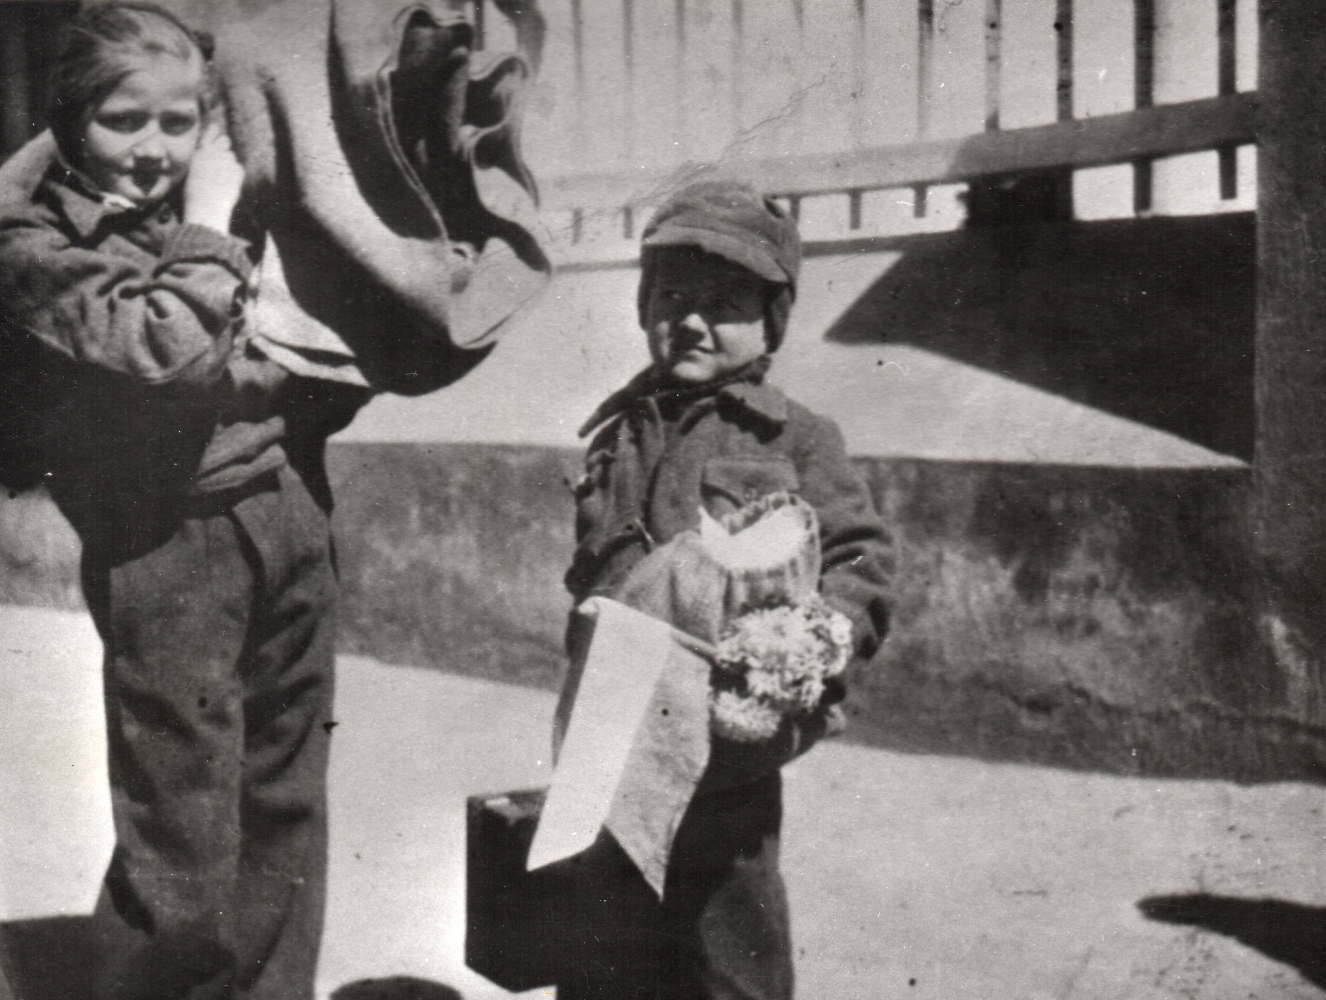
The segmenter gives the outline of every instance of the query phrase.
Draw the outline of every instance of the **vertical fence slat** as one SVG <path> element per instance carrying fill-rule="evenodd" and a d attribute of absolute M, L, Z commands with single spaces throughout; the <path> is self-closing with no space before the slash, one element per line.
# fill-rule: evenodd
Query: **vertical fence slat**
<path fill-rule="evenodd" d="M 1057 80 L 1056 91 L 1056 120 L 1067 121 L 1074 117 L 1074 40 L 1073 7 L 1072 0 L 1056 0 L 1056 12 L 1055 16 Z"/>
<path fill-rule="evenodd" d="M 1057 79 L 1056 84 L 1056 121 L 1070 121 L 1074 116 L 1074 59 L 1073 0 L 1056 0 L 1055 18 Z M 1064 220 L 1075 218 L 1073 171 L 1064 169 L 1057 178 L 1056 194 L 1059 202 L 1057 217 Z"/>
<path fill-rule="evenodd" d="M 860 61 L 862 69 L 861 103 L 863 113 L 860 146 L 871 147 L 912 141 L 918 137 L 921 98 L 919 82 L 918 8 L 916 0 L 870 0 L 865 5 L 865 20 L 861 22 Z"/>
<path fill-rule="evenodd" d="M 634 146 L 636 165 L 656 168 L 672 166 L 685 155 L 680 142 L 684 134 L 680 122 L 681 81 L 682 67 L 675 5 L 654 0 L 636 1 L 633 8 L 632 79 L 632 107 L 636 120 Z"/>
<path fill-rule="evenodd" d="M 928 137 L 931 127 L 931 102 L 933 94 L 935 16 L 934 0 L 917 0 L 918 20 L 917 47 L 917 138 L 922 139 Z M 916 185 L 913 189 L 913 217 L 922 219 L 926 213 L 928 189 L 927 185 Z"/>
<path fill-rule="evenodd" d="M 550 173 L 570 173 L 588 169 L 577 130 L 581 119 L 581 93 L 575 70 L 573 14 L 569 0 L 544 0 L 542 6 L 547 24 L 545 56 L 531 107 L 543 112 L 527 115 L 527 131 L 532 163 L 546 162 L 544 170 Z"/>
<path fill-rule="evenodd" d="M 1243 92 L 1256 90 L 1259 70 L 1259 48 L 1260 44 L 1259 7 L 1258 0 L 1238 0 L 1235 10 L 1235 49 L 1236 91 Z"/>
<path fill-rule="evenodd" d="M 684 156 L 686 148 L 686 115 L 684 109 L 684 97 L 686 90 L 686 55 L 688 48 L 687 9 L 687 0 L 674 0 L 674 35 L 676 50 L 674 65 L 674 100 L 678 106 L 674 121 L 674 140 L 676 149 Z"/>
<path fill-rule="evenodd" d="M 739 141 L 731 151 L 738 156 L 775 156 L 801 149 L 803 135 L 803 104 L 806 88 L 803 76 L 805 68 L 799 40 L 800 27 L 790 0 L 760 0 L 743 4 L 741 31 L 743 94 L 740 122 L 737 131 Z"/>
<path fill-rule="evenodd" d="M 1217 85 L 1218 93 L 1223 95 L 1236 93 L 1236 57 L 1237 45 L 1236 4 L 1235 0 L 1217 0 Z"/>
<path fill-rule="evenodd" d="M 931 62 L 932 83 L 929 105 L 929 130 L 932 138 L 954 138 L 980 133 L 984 130 L 985 74 L 981 71 L 986 52 L 987 24 L 985 0 L 966 0 L 956 3 L 946 0 L 936 0 L 934 7 L 934 26 Z"/>
<path fill-rule="evenodd" d="M 1154 102 L 1155 38 L 1156 29 L 1155 0 L 1134 0 L 1135 9 L 1134 50 L 1135 69 L 1134 76 L 1134 106 L 1139 109 L 1152 107 Z"/>
<path fill-rule="evenodd" d="M 583 95 L 581 106 L 582 125 L 577 132 L 578 141 L 593 169 L 615 173 L 631 169 L 631 127 L 629 110 L 634 97 L 631 91 L 623 6 L 615 0 L 576 0 L 573 23 L 573 36 L 578 55 L 577 76 Z M 618 239 L 618 222 L 611 217 L 621 212 L 619 206 L 616 212 L 603 210 L 585 214 L 586 237 L 594 242 Z"/>
<path fill-rule="evenodd" d="M 682 70 L 680 83 L 681 113 L 678 117 L 682 131 L 679 139 L 684 157 L 700 162 L 710 162 L 730 154 L 733 139 L 731 97 L 733 68 L 730 64 L 732 26 L 730 0 L 687 0 L 685 7 L 685 32 L 681 63 Z"/>
<path fill-rule="evenodd" d="M 1057 119 L 1058 93 L 1061 81 L 1060 48 L 1060 32 L 1056 30 L 1057 0 L 1004 0 L 999 11 L 998 22 L 999 87 L 998 94 L 998 129 L 1005 130 L 1051 124 Z"/>
<path fill-rule="evenodd" d="M 1217 0 L 1217 81 L 1218 93 L 1222 95 L 1234 94 L 1237 89 L 1236 61 L 1237 45 L 1236 0 Z M 1220 198 L 1227 201 L 1238 197 L 1238 169 L 1237 146 L 1221 146 L 1218 151 Z"/>
<path fill-rule="evenodd" d="M 1002 17 L 1002 0 L 986 0 L 985 19 L 985 104 L 984 127 L 986 131 L 997 131 L 1000 127 L 1000 113 L 1002 69 L 1001 37 Z"/>
<path fill-rule="evenodd" d="M 1136 14 L 1133 0 L 1091 0 L 1073 6 L 1073 117 L 1084 118 L 1129 111 L 1135 107 L 1136 37 Z"/>
<path fill-rule="evenodd" d="M 1134 56 L 1135 60 L 1134 87 L 1134 106 L 1139 109 L 1152 107 L 1154 102 L 1155 30 L 1155 0 L 1135 0 Z M 1148 157 L 1134 161 L 1134 211 L 1139 214 L 1149 212 L 1152 206 L 1153 163 Z"/>
<path fill-rule="evenodd" d="M 930 129 L 930 104 L 933 88 L 934 8 L 934 0 L 917 0 L 918 20 L 917 51 L 917 135 L 922 138 L 928 136 Z"/>
<path fill-rule="evenodd" d="M 732 128 L 733 136 L 738 135 L 744 129 L 745 115 L 745 89 L 746 85 L 745 60 L 745 17 L 743 0 L 731 0 L 731 92 L 730 97 Z"/>
<path fill-rule="evenodd" d="M 584 40 L 584 21 L 583 0 L 570 0 L 570 22 L 572 45 L 572 62 L 575 93 L 575 106 L 574 123 L 575 133 L 583 142 L 589 138 L 586 133 L 589 117 L 588 106 L 590 99 L 586 83 Z M 580 227 L 576 226 L 576 241 L 579 241 Z"/>
<path fill-rule="evenodd" d="M 636 78 L 635 55 L 635 31 L 634 0 L 621 0 L 623 58 L 626 80 L 623 96 L 625 123 L 625 157 L 629 165 L 633 166 L 640 161 L 637 136 L 638 126 L 635 104 L 635 84 Z M 624 221 L 624 234 L 627 239 L 632 237 L 632 219 L 628 208 Z"/>
<path fill-rule="evenodd" d="M 581 89 L 581 102 L 584 98 L 583 90 L 585 79 L 585 56 L 583 0 L 570 0 L 574 71 L 577 84 Z"/>
<path fill-rule="evenodd" d="M 859 147 L 866 141 L 868 115 L 871 109 L 868 102 L 868 72 L 867 65 L 870 55 L 867 45 L 867 24 L 865 14 L 865 0 L 853 0 L 849 31 L 850 64 L 848 68 L 849 78 L 849 101 L 852 144 Z"/>
<path fill-rule="evenodd" d="M 799 51 L 802 62 L 801 76 L 804 83 L 805 98 L 798 109 L 801 125 L 798 147 L 803 151 L 832 151 L 850 149 L 857 145 L 861 122 L 858 94 L 860 73 L 855 56 L 860 44 L 861 34 L 855 12 L 855 0 L 817 0 L 815 16 L 808 18 L 801 33 Z"/>
<path fill-rule="evenodd" d="M 1154 0 L 1155 28 L 1152 104 L 1157 106 L 1218 96 L 1219 88 L 1218 0 Z M 1167 214 L 1203 214 L 1220 209 L 1220 155 L 1214 147 L 1206 151 L 1154 158 L 1152 166 L 1152 211 Z M 1224 170 L 1228 171 L 1233 162 L 1227 159 Z"/>

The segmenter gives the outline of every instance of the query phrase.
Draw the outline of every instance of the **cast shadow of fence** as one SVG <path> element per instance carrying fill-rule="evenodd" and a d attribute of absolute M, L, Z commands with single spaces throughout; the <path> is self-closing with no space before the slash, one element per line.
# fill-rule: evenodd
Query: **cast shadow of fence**
<path fill-rule="evenodd" d="M 948 232 L 865 241 L 872 249 L 900 252 L 902 257 L 838 317 L 824 335 L 839 343 L 888 342 L 921 348 L 1184 438 L 1215 451 L 1250 460 L 1253 440 L 1253 341 L 1255 325 L 1255 225 L 1251 212 L 1201 217 L 984 225 Z"/>
<path fill-rule="evenodd" d="M 1136 905 L 1148 919 L 1166 923 L 1195 926 L 1231 937 L 1273 959 L 1296 968 L 1310 983 L 1326 989 L 1326 908 L 1309 906 L 1275 899 L 1244 899 L 1204 894 L 1186 894 L 1146 897 Z"/>

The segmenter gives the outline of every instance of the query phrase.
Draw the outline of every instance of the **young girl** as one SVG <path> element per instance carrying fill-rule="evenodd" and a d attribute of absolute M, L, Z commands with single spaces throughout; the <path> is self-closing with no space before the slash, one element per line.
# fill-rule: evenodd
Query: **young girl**
<path fill-rule="evenodd" d="M 96 997 L 310 997 L 325 897 L 325 806 L 335 593 L 321 456 L 326 434 L 349 421 L 362 395 L 333 399 L 256 354 L 243 340 L 249 246 L 229 233 L 244 174 L 213 114 L 205 45 L 173 15 L 146 2 L 90 5 L 63 32 L 54 69 L 52 131 L 50 166 L 29 198 L 0 208 L 0 339 L 41 399 L 44 482 L 81 538 L 83 592 L 104 643 L 110 771 L 117 846 L 94 922 Z M 18 983 L 22 995 L 69 995 L 46 968 L 42 985 Z M 51 956 L 10 955 L 20 979 L 28 962 Z"/>

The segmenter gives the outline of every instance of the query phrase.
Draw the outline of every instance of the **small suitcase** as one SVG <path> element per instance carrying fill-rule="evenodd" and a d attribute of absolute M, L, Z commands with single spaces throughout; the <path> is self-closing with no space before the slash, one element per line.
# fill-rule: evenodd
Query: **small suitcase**
<path fill-rule="evenodd" d="M 659 902 L 630 860 L 606 832 L 601 832 L 595 845 L 578 855 L 527 873 L 525 866 L 546 791 L 539 789 L 472 797 L 467 800 L 467 907 L 465 959 L 468 966 L 509 991 L 522 991 L 568 981 L 583 961 L 601 962 L 607 940 L 628 941 L 636 930 L 654 926 Z"/>

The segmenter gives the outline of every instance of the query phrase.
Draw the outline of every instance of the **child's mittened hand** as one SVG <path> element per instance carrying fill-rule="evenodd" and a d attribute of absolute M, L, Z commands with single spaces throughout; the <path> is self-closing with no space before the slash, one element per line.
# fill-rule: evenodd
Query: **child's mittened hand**
<path fill-rule="evenodd" d="M 244 179 L 244 169 L 234 154 L 228 133 L 219 121 L 211 121 L 205 128 L 190 165 L 184 188 L 184 221 L 204 225 L 222 232 L 229 232 L 233 211 L 239 199 Z"/>

